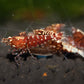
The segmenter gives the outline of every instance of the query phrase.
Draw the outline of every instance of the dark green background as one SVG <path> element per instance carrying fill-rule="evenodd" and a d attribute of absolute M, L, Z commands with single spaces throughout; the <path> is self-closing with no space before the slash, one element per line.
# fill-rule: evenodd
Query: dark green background
<path fill-rule="evenodd" d="M 58 15 L 60 17 L 64 19 L 68 18 L 72 19 L 81 17 L 82 16 L 83 18 L 84 14 L 84 0 L 0 0 L 0 21 L 3 22 L 1 21 L 12 20 L 31 20 L 42 19 L 46 17 L 46 16 L 53 15 L 53 14 L 57 16 Z"/>

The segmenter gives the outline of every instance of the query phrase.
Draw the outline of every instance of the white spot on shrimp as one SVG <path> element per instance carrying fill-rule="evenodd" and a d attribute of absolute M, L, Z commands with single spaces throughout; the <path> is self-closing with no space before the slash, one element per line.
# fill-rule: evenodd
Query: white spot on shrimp
<path fill-rule="evenodd" d="M 35 43 L 35 41 L 32 42 Z"/>
<path fill-rule="evenodd" d="M 15 47 L 17 46 L 13 45 L 11 46 Z"/>
<path fill-rule="evenodd" d="M 54 38 L 53 34 L 52 36 L 51 34 L 51 38 Z"/>
<path fill-rule="evenodd" d="M 40 36 L 43 37 L 43 35 Z"/>
<path fill-rule="evenodd" d="M 27 38 L 29 39 L 29 35 Z"/>
<path fill-rule="evenodd" d="M 46 44 L 46 42 L 43 43 Z"/>
<path fill-rule="evenodd" d="M 12 39 L 10 39 L 10 41 L 11 43 Z"/>
<path fill-rule="evenodd" d="M 10 35 L 8 38 L 12 38 Z"/>
<path fill-rule="evenodd" d="M 40 40 L 43 41 L 43 39 Z"/>
<path fill-rule="evenodd" d="M 45 41 L 47 39 L 46 35 L 45 37 Z"/>
<path fill-rule="evenodd" d="M 51 47 L 56 48 L 56 46 L 53 46 Z"/>
<path fill-rule="evenodd" d="M 31 37 L 34 38 L 34 35 Z"/>
<path fill-rule="evenodd" d="M 39 38 L 38 34 L 37 36 L 36 36 L 38 40 Z"/>
<path fill-rule="evenodd" d="M 31 44 L 31 42 L 28 43 Z"/>

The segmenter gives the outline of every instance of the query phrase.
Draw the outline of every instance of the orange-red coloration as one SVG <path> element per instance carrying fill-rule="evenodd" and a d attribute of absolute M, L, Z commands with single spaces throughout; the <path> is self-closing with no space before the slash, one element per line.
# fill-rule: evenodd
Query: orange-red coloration
<path fill-rule="evenodd" d="M 41 50 L 41 53 L 53 53 L 62 52 L 66 50 L 68 52 L 77 53 L 81 55 L 83 58 L 84 56 L 83 52 L 84 46 L 84 32 L 83 32 L 78 29 L 73 28 L 72 33 L 74 35 L 70 36 L 64 36 L 64 33 L 59 31 L 61 30 L 60 29 L 65 25 L 63 24 L 54 24 L 50 26 L 47 26 L 47 27 L 43 29 L 37 29 L 32 31 L 34 32 L 29 32 L 27 35 L 26 32 L 22 32 L 18 34 L 20 35 L 16 36 L 5 38 L 2 39 L 2 42 L 7 44 L 11 46 L 13 48 L 11 49 L 16 49 L 18 51 L 20 50 L 21 52 L 25 51 L 29 51 L 29 50 L 33 53 L 37 53 L 39 54 Z M 79 50 L 80 49 L 82 50 Z"/>
<path fill-rule="evenodd" d="M 47 73 L 45 73 L 47 72 L 43 73 L 42 77 L 43 75 L 43 77 L 47 77 Z"/>
<path fill-rule="evenodd" d="M 51 26 L 47 26 L 47 27 L 43 29 L 39 29 L 33 30 L 34 34 L 39 35 L 53 35 L 57 33 L 57 32 L 61 33 L 58 31 L 62 29 L 61 28 L 65 26 L 64 24 L 52 24 Z"/>
<path fill-rule="evenodd" d="M 73 38 L 75 45 L 79 48 L 83 48 L 84 50 L 84 32 L 80 31 L 82 30 L 76 29 L 74 27 L 73 32 Z"/>
<path fill-rule="evenodd" d="M 15 37 L 9 38 L 11 47 L 18 49 L 25 49 L 26 47 L 27 37 L 21 36 L 13 36 Z"/>

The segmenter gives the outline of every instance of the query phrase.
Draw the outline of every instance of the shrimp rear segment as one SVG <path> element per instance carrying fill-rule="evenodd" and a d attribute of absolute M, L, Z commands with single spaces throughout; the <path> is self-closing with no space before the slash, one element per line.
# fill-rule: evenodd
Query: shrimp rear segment
<path fill-rule="evenodd" d="M 79 29 L 72 28 L 74 29 L 72 29 L 74 44 L 75 43 L 78 48 L 83 49 L 84 49 L 84 32 Z"/>

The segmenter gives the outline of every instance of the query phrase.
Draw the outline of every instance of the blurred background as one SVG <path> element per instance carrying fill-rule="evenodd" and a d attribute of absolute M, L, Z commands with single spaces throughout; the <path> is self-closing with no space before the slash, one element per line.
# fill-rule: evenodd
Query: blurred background
<path fill-rule="evenodd" d="M 30 31 L 36 28 L 42 28 L 55 23 L 63 23 L 71 25 L 69 26 L 74 26 L 80 28 L 84 27 L 83 22 L 84 22 L 83 17 L 84 19 L 84 0 L 0 0 L 0 34 L 1 34 L 0 36 L 4 37 L 7 36 L 11 35 L 15 35 L 22 31 Z M 68 28 L 67 29 L 69 32 Z"/>
<path fill-rule="evenodd" d="M 69 19 L 72 20 L 79 18 L 84 17 L 84 0 L 0 0 L 0 21 L 1 23 L 4 22 L 11 20 L 14 21 L 22 21 L 20 20 L 24 21 L 27 20 L 29 21 L 42 20 L 46 18 L 50 19 L 49 18 L 49 16 L 51 21 L 51 17 L 55 19 L 61 18 L 59 19 L 61 20 L 65 20 Z M 57 17 L 59 18 L 56 18 Z"/>

